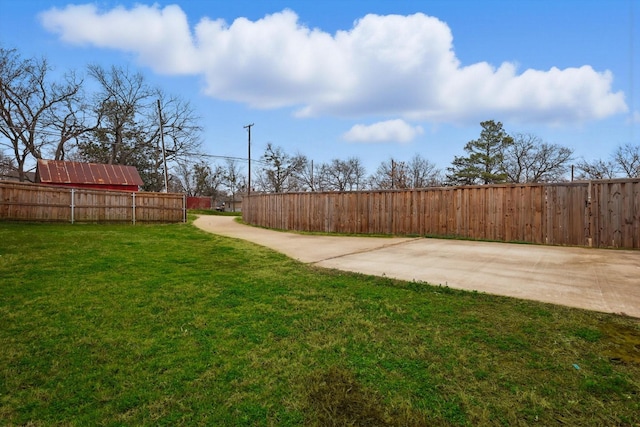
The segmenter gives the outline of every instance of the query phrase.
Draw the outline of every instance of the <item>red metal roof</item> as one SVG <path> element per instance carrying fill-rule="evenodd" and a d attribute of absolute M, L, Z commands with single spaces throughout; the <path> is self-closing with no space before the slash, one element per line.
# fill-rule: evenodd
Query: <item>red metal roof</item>
<path fill-rule="evenodd" d="M 54 184 L 87 184 L 110 185 L 133 185 L 142 186 L 143 182 L 136 168 L 132 166 L 86 163 L 66 161 L 46 160 L 39 159 L 37 165 L 37 174 L 41 183 Z"/>

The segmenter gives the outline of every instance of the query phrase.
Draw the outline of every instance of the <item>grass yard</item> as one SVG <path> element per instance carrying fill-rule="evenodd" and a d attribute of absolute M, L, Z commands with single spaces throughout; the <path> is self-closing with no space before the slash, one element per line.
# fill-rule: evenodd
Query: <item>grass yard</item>
<path fill-rule="evenodd" d="M 246 242 L 210 235 L 188 224 L 144 226 L 19 224 L 0 222 L 0 425 L 164 425 L 267 426 L 308 425 L 431 426 L 522 425 L 631 426 L 640 424 L 640 325 L 639 320 L 538 303 L 309 267 L 267 249 Z"/>

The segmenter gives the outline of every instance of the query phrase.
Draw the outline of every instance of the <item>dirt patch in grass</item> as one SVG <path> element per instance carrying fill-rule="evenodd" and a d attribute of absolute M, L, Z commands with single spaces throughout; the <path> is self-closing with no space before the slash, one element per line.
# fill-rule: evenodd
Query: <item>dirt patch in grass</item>
<path fill-rule="evenodd" d="M 316 425 L 329 426 L 343 426 L 347 425 L 360 426 L 370 425 L 383 426 L 391 425 L 385 419 L 380 400 L 376 394 L 363 388 L 356 380 L 350 371 L 336 367 L 331 367 L 325 371 L 317 371 L 308 377 L 306 383 L 308 404 L 316 419 L 310 421 Z"/>
<path fill-rule="evenodd" d="M 610 323 L 605 323 L 599 328 L 603 335 L 600 339 L 607 348 L 606 355 L 612 363 L 630 363 L 640 365 L 640 328 Z"/>
<path fill-rule="evenodd" d="M 308 424 L 319 426 L 387 426 L 391 427 L 408 425 L 417 426 L 427 426 L 426 422 L 421 415 L 412 411 L 404 414 L 399 414 L 388 407 L 378 394 L 362 386 L 348 369 L 333 366 L 325 370 L 316 371 L 307 378 L 305 383 L 307 394 L 308 413 L 314 415 L 308 417 Z"/>

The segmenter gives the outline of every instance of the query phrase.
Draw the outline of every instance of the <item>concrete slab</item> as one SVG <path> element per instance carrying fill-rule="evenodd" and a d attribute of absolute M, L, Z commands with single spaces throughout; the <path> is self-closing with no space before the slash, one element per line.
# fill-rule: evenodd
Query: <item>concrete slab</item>
<path fill-rule="evenodd" d="M 604 312 L 640 317 L 640 251 L 616 250 L 528 245 L 421 238 L 390 238 L 306 235 L 268 230 L 239 224 L 232 217 L 214 216 L 201 216 L 193 224 L 212 233 L 247 240 L 276 250 L 302 262 L 341 270 L 445 285 L 449 287 L 546 302 Z"/>

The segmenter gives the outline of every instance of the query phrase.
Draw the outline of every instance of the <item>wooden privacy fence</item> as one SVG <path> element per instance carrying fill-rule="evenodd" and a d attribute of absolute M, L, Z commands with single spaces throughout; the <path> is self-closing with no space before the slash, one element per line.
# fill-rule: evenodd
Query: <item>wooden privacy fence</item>
<path fill-rule="evenodd" d="M 32 221 L 41 222 L 68 222 L 115 223 L 120 222 L 133 223 L 164 222 L 186 222 L 186 203 L 184 194 L 168 193 L 123 192 L 48 186 L 10 182 L 0 182 L 0 220 Z"/>
<path fill-rule="evenodd" d="M 497 185 L 382 191 L 268 194 L 253 194 L 244 200 L 243 219 L 250 224 L 277 229 L 344 233 L 443 236 L 500 241 L 515 241 L 554 245 L 570 245 L 640 249 L 640 179 L 564 183 L 519 185 Z"/>

